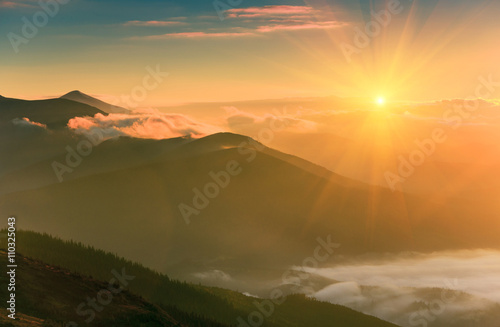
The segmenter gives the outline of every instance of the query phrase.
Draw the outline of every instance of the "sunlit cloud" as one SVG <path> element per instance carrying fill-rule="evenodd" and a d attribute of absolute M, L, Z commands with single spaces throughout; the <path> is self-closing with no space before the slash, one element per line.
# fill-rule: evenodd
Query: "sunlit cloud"
<path fill-rule="evenodd" d="M 10 1 L 0 1 L 0 8 L 8 8 L 12 9 L 19 8 L 36 8 L 36 6 L 26 1 L 18 1 L 14 2 Z"/>
<path fill-rule="evenodd" d="M 257 7 L 241 8 L 237 8 L 231 9 L 226 11 L 229 17 L 233 18 L 266 17 L 280 15 L 287 15 L 310 14 L 316 11 L 313 8 L 308 6 L 299 6 L 277 5 L 268 5 L 270 6 Z"/>
<path fill-rule="evenodd" d="M 21 119 L 17 118 L 12 121 L 13 124 L 19 126 L 33 127 L 38 127 L 46 129 L 47 127 L 47 125 L 37 122 L 32 121 L 29 119 L 25 117 Z"/>
<path fill-rule="evenodd" d="M 159 35 L 148 36 L 144 39 L 155 40 L 167 39 L 178 38 L 186 38 L 190 39 L 201 38 L 229 38 L 238 37 L 255 36 L 255 33 L 245 32 L 221 32 L 217 33 L 195 32 L 180 32 L 178 33 L 170 33 Z M 141 37 L 138 38 L 141 39 Z"/>
<path fill-rule="evenodd" d="M 332 19 L 321 12 L 309 6 L 295 6 L 278 5 L 274 6 L 270 6 L 243 8 L 236 8 L 225 11 L 227 17 L 232 18 L 232 21 L 228 27 L 216 27 L 206 31 L 204 27 L 199 26 L 199 30 L 195 31 L 180 31 L 159 35 L 153 35 L 142 37 L 136 37 L 133 39 L 147 39 L 151 40 L 160 39 L 183 38 L 191 39 L 196 38 L 231 38 L 264 35 L 268 33 L 283 31 L 318 30 L 326 30 L 340 28 L 348 25 L 347 22 Z M 133 21 L 125 24 L 131 26 L 162 26 L 162 22 L 153 21 L 151 22 L 143 22 Z M 190 22 L 190 28 L 195 29 L 199 22 Z M 165 22 L 165 26 L 174 25 L 169 22 Z M 203 20 L 198 17 L 198 21 Z"/>
<path fill-rule="evenodd" d="M 130 21 L 123 24 L 125 26 L 135 26 L 154 27 L 177 26 L 187 25 L 188 24 L 184 22 L 174 21 L 143 21 L 133 20 L 135 21 Z"/>
<path fill-rule="evenodd" d="M 128 136 L 140 138 L 157 139 L 163 139 L 186 136 L 197 138 L 221 131 L 216 127 L 198 122 L 182 114 L 168 114 L 162 113 L 156 110 L 142 110 L 136 111 L 131 114 L 108 114 L 110 115 L 97 114 L 93 117 L 75 117 L 68 122 L 68 127 L 78 133 L 84 134 L 92 131 L 99 130 L 105 135 L 110 137 L 123 136 Z"/>
<path fill-rule="evenodd" d="M 265 26 L 261 26 L 256 29 L 260 32 L 271 32 L 283 30 L 293 31 L 294 30 L 300 30 L 323 29 L 333 29 L 342 27 L 347 25 L 344 23 L 333 21 L 329 21 L 327 22 L 312 22 L 300 24 L 293 24 L 289 25 L 285 24 L 277 24 Z"/>

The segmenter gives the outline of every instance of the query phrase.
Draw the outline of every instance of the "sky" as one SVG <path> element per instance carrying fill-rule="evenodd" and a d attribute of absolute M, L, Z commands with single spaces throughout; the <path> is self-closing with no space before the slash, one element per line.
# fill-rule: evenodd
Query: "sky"
<path fill-rule="evenodd" d="M 0 0 L 0 95 L 7 97 L 36 99 L 59 96 L 73 90 L 79 90 L 105 100 L 132 97 L 133 104 L 141 107 L 174 105 L 195 102 L 230 102 L 247 100 L 326 96 L 384 98 L 388 101 L 426 101 L 473 96 L 480 76 L 500 76 L 498 35 L 500 31 L 500 2 L 491 0 L 466 1 L 462 0 L 321 0 L 305 1 L 213 0 L 179 1 L 155 0 Z M 490 97 L 499 98 L 498 91 Z M 161 77 L 152 73 L 160 70 Z"/>

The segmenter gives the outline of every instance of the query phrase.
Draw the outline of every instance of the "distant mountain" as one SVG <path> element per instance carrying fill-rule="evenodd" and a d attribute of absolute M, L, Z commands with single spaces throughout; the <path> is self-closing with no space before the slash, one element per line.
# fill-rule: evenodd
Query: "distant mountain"
<path fill-rule="evenodd" d="M 65 99 L 36 100 L 32 101 L 1 97 L 0 102 L 0 176 L 10 171 L 21 168 L 66 152 L 66 146 L 75 147 L 80 138 L 66 128 L 69 120 L 75 117 L 93 116 L 99 113 L 106 115 L 103 111 L 85 104 Z"/>
<path fill-rule="evenodd" d="M 56 129 L 65 127 L 70 119 L 76 117 L 93 116 L 98 113 L 106 113 L 94 107 L 81 103 L 65 99 L 30 100 L 26 100 L 7 98 L 0 98 L 0 124 L 8 123 L 15 119 L 20 119 L 27 118 L 31 121 L 47 125 L 47 127 Z"/>
<path fill-rule="evenodd" d="M 76 90 L 59 97 L 62 99 L 66 99 L 86 104 L 99 109 L 105 112 L 110 113 L 129 113 L 130 111 L 122 107 L 117 106 L 107 103 Z"/>

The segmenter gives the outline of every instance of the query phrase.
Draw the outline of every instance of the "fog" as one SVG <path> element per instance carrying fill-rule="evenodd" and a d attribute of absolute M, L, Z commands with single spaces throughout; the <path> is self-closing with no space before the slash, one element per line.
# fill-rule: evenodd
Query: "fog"
<path fill-rule="evenodd" d="M 370 259 L 360 259 L 331 265 L 327 268 L 305 268 L 306 272 L 336 281 L 308 295 L 316 299 L 346 306 L 404 326 L 489 326 L 498 327 L 500 323 L 500 252 L 483 250 L 454 252 L 438 253 L 426 255 L 409 254 L 389 257 L 382 260 Z"/>
<path fill-rule="evenodd" d="M 285 278 L 269 280 L 255 279 L 251 281 L 218 270 L 195 274 L 198 280 L 206 284 L 225 287 L 239 291 L 248 296 L 267 297 L 271 289 L 280 289 L 286 293 L 304 293 L 315 299 L 345 306 L 367 314 L 373 315 L 401 326 L 492 327 L 500 327 L 500 252 L 491 250 L 475 250 L 471 251 L 443 252 L 429 254 L 408 253 L 396 255 L 372 255 L 353 258 L 332 257 L 331 261 L 319 268 L 291 267 L 283 271 Z"/>

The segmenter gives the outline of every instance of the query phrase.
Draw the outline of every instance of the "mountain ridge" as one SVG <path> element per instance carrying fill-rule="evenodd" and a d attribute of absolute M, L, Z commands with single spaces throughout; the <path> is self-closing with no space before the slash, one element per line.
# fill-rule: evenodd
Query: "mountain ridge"
<path fill-rule="evenodd" d="M 66 99 L 61 99 L 27 100 L 8 98 L 3 98 L 0 104 L 0 123 L 8 123 L 17 118 L 18 119 L 28 118 L 31 122 L 35 122 L 43 124 L 52 129 L 61 129 L 67 126 L 69 120 L 76 117 L 93 116 L 99 113 L 106 115 L 105 112 L 86 104 Z"/>

